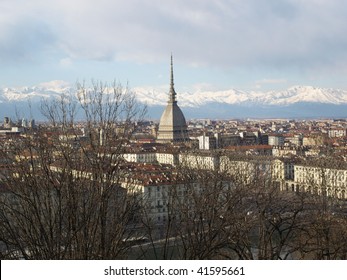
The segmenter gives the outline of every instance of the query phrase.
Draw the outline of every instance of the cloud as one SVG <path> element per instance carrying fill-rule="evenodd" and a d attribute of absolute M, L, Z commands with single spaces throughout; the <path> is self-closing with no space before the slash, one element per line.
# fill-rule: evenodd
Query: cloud
<path fill-rule="evenodd" d="M 73 63 L 71 58 L 67 57 L 68 58 L 64 58 L 59 61 L 59 65 L 64 68 L 68 68 L 68 67 L 72 66 Z"/>
<path fill-rule="evenodd" d="M 26 63 L 37 62 L 42 53 L 48 51 L 55 43 L 55 35 L 48 22 L 37 13 L 36 5 L 38 1 L 34 1 L 32 7 L 26 2 L 16 0 L 12 1 L 4 0 L 0 4 L 1 15 L 0 22 L 0 62 L 4 64 L 10 64 L 17 63 L 21 64 Z"/>
<path fill-rule="evenodd" d="M 48 49 L 53 44 L 55 40 L 48 27 L 44 23 L 37 21 L 18 20 L 15 24 L 8 27 L 5 31 L 1 33 L 0 46 L 0 63 L 14 63 L 37 62 L 37 58 L 40 54 Z"/>
<path fill-rule="evenodd" d="M 61 52 L 62 63 L 71 62 L 75 59 L 102 60 L 110 61 L 117 60 L 144 63 L 161 61 L 173 51 L 177 60 L 188 65 L 205 66 L 224 69 L 253 68 L 290 69 L 294 68 L 306 71 L 331 67 L 346 68 L 347 48 L 347 24 L 346 20 L 347 8 L 343 0 L 324 1 L 320 0 L 263 0 L 220 0 L 212 1 L 190 0 L 161 1 L 123 0 L 67 0 L 53 1 L 33 0 L 28 4 L 23 6 L 23 1 L 17 0 L 5 1 L 2 8 L 6 11 L 6 20 L 1 20 L 0 35 L 0 61 L 28 59 L 45 54 L 49 57 L 50 51 Z"/>

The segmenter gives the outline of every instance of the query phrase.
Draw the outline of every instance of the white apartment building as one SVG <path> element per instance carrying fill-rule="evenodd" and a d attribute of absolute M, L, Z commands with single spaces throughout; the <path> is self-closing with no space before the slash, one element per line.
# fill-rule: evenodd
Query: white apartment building
<path fill-rule="evenodd" d="M 165 164 L 176 165 L 178 161 L 178 154 L 165 152 L 152 152 L 148 153 L 144 152 L 128 152 L 130 153 L 126 153 L 122 154 L 123 158 L 128 162 L 143 163 L 158 163 Z"/>
<path fill-rule="evenodd" d="M 296 191 L 306 191 L 312 193 L 335 197 L 342 199 L 346 199 L 347 183 L 347 169 L 338 169 L 319 167 L 300 165 L 294 165 L 294 179 L 293 183 Z"/>
<path fill-rule="evenodd" d="M 203 135 L 196 138 L 199 142 L 199 149 L 202 150 L 209 150 L 216 149 L 217 147 L 216 141 L 216 137 L 212 136 Z"/>
<path fill-rule="evenodd" d="M 303 137 L 300 135 L 294 135 L 291 137 L 287 137 L 284 139 L 293 145 L 298 146 L 302 146 L 303 142 Z"/>
<path fill-rule="evenodd" d="M 227 156 L 222 156 L 220 159 L 220 171 L 225 172 L 230 175 L 233 180 L 240 180 L 241 182 L 248 183 L 252 182 L 256 176 L 263 176 L 264 178 L 271 179 L 272 174 L 271 173 L 272 165 L 271 161 L 265 160 L 260 160 L 242 159 L 238 160 L 231 158 Z"/>
<path fill-rule="evenodd" d="M 180 188 L 174 184 L 167 181 L 153 180 L 145 181 L 147 180 L 133 180 L 131 181 L 123 182 L 122 187 L 126 189 L 130 192 L 134 192 L 141 195 L 141 200 L 143 208 L 142 214 L 143 218 L 156 223 L 164 223 L 168 220 L 169 210 L 169 198 L 170 194 L 174 188 Z"/>
<path fill-rule="evenodd" d="M 268 138 L 268 145 L 275 146 L 283 146 L 284 144 L 284 137 L 281 135 L 269 135 Z"/>
<path fill-rule="evenodd" d="M 293 179 L 294 177 L 294 166 L 291 162 L 278 159 L 277 159 L 272 162 L 272 178 L 277 181 L 281 181 Z"/>
<path fill-rule="evenodd" d="M 125 153 L 122 155 L 125 160 L 129 162 L 146 163 L 154 163 L 156 160 L 156 153 L 138 152 L 135 152 L 131 153 Z"/>
<path fill-rule="evenodd" d="M 204 170 L 219 170 L 226 173 L 234 180 L 239 180 L 244 183 L 251 183 L 256 176 L 261 175 L 277 184 L 282 191 L 302 191 L 344 199 L 347 199 L 346 193 L 347 189 L 347 170 L 343 169 L 325 168 L 310 166 L 294 162 L 293 159 L 253 159 L 251 158 L 237 159 L 224 155 L 223 156 L 206 153 L 184 153 L 180 154 L 162 153 L 157 152 L 147 156 L 147 158 L 128 154 L 124 157 L 132 161 L 142 162 L 149 160 L 148 162 L 156 162 L 164 164 L 187 166 L 186 167 Z M 159 213 L 153 212 L 153 215 L 161 215 Z M 164 220 L 164 217 L 159 218 Z"/>
<path fill-rule="evenodd" d="M 140 194 L 143 208 L 142 214 L 142 218 L 150 222 L 158 224 L 162 224 L 168 221 L 169 215 L 172 217 L 176 217 L 176 212 L 179 213 L 182 211 L 174 211 L 179 208 L 181 209 L 182 207 L 188 211 L 193 209 L 194 202 L 192 199 L 192 192 L 201 192 L 201 186 L 197 183 L 192 182 L 186 183 L 177 183 L 161 178 L 155 178 L 155 176 L 150 179 L 140 178 L 142 179 L 129 178 L 129 180 L 122 183 L 122 187 L 126 189 L 130 192 Z"/>
<path fill-rule="evenodd" d="M 191 153 L 181 153 L 178 158 L 179 160 L 179 164 L 182 166 L 186 166 L 191 168 L 202 169 L 211 170 L 215 170 L 219 168 L 219 156 L 207 154 Z"/>
<path fill-rule="evenodd" d="M 156 161 L 161 164 L 169 164 L 174 166 L 177 165 L 178 161 L 178 154 L 172 153 L 161 152 L 157 152 L 156 155 Z"/>
<path fill-rule="evenodd" d="M 347 133 L 347 132 L 346 128 L 333 128 L 329 130 L 328 131 L 328 136 L 332 138 L 339 137 L 346 137 Z"/>
<path fill-rule="evenodd" d="M 275 157 L 279 157 L 291 155 L 297 155 L 301 153 L 302 152 L 298 150 L 297 147 L 285 146 L 274 146 L 272 149 L 272 155 Z"/>

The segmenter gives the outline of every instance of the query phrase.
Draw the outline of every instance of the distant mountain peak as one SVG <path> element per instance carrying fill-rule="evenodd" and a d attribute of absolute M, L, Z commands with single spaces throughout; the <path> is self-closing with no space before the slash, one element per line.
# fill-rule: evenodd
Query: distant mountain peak
<path fill-rule="evenodd" d="M 200 111 L 199 108 L 208 108 L 220 114 L 224 113 L 217 108 L 225 107 L 225 112 L 229 114 L 228 108 L 239 106 L 237 107 L 249 108 L 252 114 L 256 114 L 257 110 L 261 107 L 265 110 L 276 110 L 276 114 L 280 115 L 286 107 L 289 115 L 292 111 L 294 107 L 298 108 L 302 111 L 309 106 L 317 108 L 333 108 L 331 106 L 347 106 L 347 91 L 338 89 L 313 87 L 309 86 L 296 85 L 285 90 L 261 92 L 262 91 L 245 91 L 234 89 L 216 91 L 212 90 L 204 90 L 201 88 L 191 92 L 181 92 L 177 89 L 177 100 L 181 108 L 189 110 L 196 110 Z M 0 103 L 2 108 L 8 104 L 15 106 L 20 102 L 28 102 L 29 99 L 31 103 L 39 102 L 43 99 L 56 98 L 62 94 L 74 94 L 75 88 L 65 81 L 57 80 L 43 83 L 30 87 L 14 87 L 0 88 Z M 137 87 L 132 89 L 136 97 L 139 102 L 146 104 L 150 107 L 157 106 L 166 106 L 168 99 L 168 90 L 167 86 L 157 87 Z M 4 111 L 10 111 L 8 105 Z"/>
<path fill-rule="evenodd" d="M 32 101 L 39 100 L 43 98 L 53 98 L 58 96 L 63 93 L 71 92 L 71 87 L 69 83 L 62 81 L 53 81 L 39 84 L 36 86 L 28 87 L 30 86 L 16 87 L 12 88 L 8 87 L 0 89 L 0 100 L 3 102 L 24 102 L 29 100 Z"/>
<path fill-rule="evenodd" d="M 178 93 L 178 101 L 182 107 L 196 107 L 210 103 L 243 104 L 251 105 L 252 104 L 271 105 L 275 106 L 279 105 L 284 106 L 304 102 L 330 104 L 347 104 L 347 91 L 336 89 L 327 89 L 310 86 L 293 86 L 286 90 L 278 91 L 257 92 L 255 91 L 242 91 L 233 89 L 221 91 L 199 91 L 187 93 Z M 167 98 L 165 93 L 161 92 L 157 92 L 156 96 L 149 92 L 155 92 L 146 88 L 137 88 L 135 91 L 139 100 L 141 101 L 145 101 L 149 104 L 156 105 L 161 105 L 165 104 Z"/>

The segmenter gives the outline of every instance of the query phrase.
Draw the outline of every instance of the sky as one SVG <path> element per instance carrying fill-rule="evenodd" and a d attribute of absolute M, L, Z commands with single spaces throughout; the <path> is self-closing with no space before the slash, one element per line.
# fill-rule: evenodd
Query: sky
<path fill-rule="evenodd" d="M 254 91 L 277 90 L 285 89 L 295 85 L 308 85 L 317 87 L 347 89 L 347 6 L 344 0 L 165 0 L 24 0 L 0 0 L 0 87 L 32 86 L 55 80 L 62 80 L 73 84 L 82 80 L 100 80 L 106 82 L 116 80 L 122 83 L 129 83 L 130 87 L 161 87 L 169 84 L 170 54 L 174 56 L 175 85 L 176 91 L 219 90 L 234 89 Z"/>

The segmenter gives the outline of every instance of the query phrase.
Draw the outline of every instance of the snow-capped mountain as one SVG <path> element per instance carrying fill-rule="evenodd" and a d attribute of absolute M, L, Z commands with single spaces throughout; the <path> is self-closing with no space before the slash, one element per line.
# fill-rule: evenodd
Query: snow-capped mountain
<path fill-rule="evenodd" d="M 42 83 L 36 86 L 31 87 L 5 88 L 0 88 L 0 102 L 4 103 L 5 102 L 26 102 L 30 100 L 34 102 L 39 101 L 43 98 L 53 98 L 65 93 L 69 93 L 72 91 L 72 87 L 66 82 L 56 80 L 58 81 L 53 81 L 45 83 Z"/>
<path fill-rule="evenodd" d="M 347 117 L 347 91 L 343 90 L 327 88 L 317 88 L 310 86 L 295 86 L 286 90 L 280 91 L 270 91 L 266 92 L 256 91 L 244 91 L 233 89 L 221 91 L 205 91 L 199 90 L 192 92 L 182 92 L 178 91 L 177 97 L 179 105 L 183 110 L 187 117 L 207 117 L 211 118 L 232 117 L 305 117 L 328 116 Z M 74 94 L 76 89 L 68 83 L 63 81 L 51 81 L 53 82 L 44 83 L 31 87 L 9 88 L 0 88 L 0 112 L 7 114 L 14 106 L 24 108 L 23 104 L 28 103 L 39 103 L 42 99 L 59 97 L 62 94 Z M 158 118 L 167 102 L 168 98 L 168 90 L 167 86 L 154 88 L 152 87 L 142 87 L 132 88 L 138 101 L 145 104 L 149 107 L 149 115 L 153 118 Z"/>
<path fill-rule="evenodd" d="M 198 91 L 191 93 L 179 93 L 178 96 L 180 106 L 185 107 L 198 107 L 210 103 L 240 104 L 249 105 L 289 105 L 302 102 L 334 104 L 338 105 L 343 104 L 347 104 L 347 91 L 335 89 L 331 89 L 317 88 L 309 86 L 295 86 L 283 91 L 256 92 L 254 91 L 247 92 L 233 89 L 224 91 Z M 135 88 L 135 91 L 139 100 L 150 105 L 164 105 L 168 97 L 166 93 L 157 91 L 149 88 Z"/>
<path fill-rule="evenodd" d="M 343 104 L 347 104 L 347 91 L 336 89 L 331 89 L 317 88 L 309 86 L 296 86 L 288 89 L 284 91 L 276 92 L 270 92 L 263 95 L 262 101 L 269 104 L 274 105 L 288 105 L 297 103 L 302 102 L 323 103 L 328 104 L 334 104 L 338 105 Z"/>

